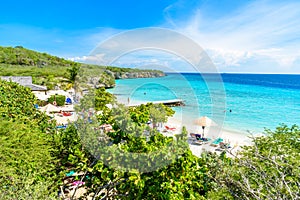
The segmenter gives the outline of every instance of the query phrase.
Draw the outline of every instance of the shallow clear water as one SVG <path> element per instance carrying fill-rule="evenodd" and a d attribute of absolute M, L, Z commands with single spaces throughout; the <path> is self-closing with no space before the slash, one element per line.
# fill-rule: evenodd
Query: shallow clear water
<path fill-rule="evenodd" d="M 117 86 L 110 91 L 118 96 L 119 99 L 126 102 L 129 96 L 131 101 L 147 101 L 166 100 L 178 98 L 185 100 L 186 107 L 178 108 L 174 108 L 177 112 L 176 116 L 181 116 L 186 120 L 192 122 L 195 118 L 205 115 L 211 117 L 220 124 L 221 122 L 224 128 L 245 132 L 248 130 L 255 132 L 260 132 L 267 128 L 273 129 L 281 123 L 289 125 L 296 124 L 300 125 L 300 75 L 269 75 L 247 74 L 221 74 L 221 80 L 219 75 L 208 74 L 204 75 L 194 74 L 169 74 L 165 77 L 158 78 L 130 79 L 117 80 Z"/>

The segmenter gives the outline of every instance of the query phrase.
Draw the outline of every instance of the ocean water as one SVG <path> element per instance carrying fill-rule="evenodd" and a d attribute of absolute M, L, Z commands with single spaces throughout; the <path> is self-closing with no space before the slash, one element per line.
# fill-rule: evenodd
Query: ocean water
<path fill-rule="evenodd" d="M 197 117 L 204 116 L 208 116 L 218 123 L 223 128 L 244 133 L 250 132 L 257 133 L 263 132 L 264 128 L 275 129 L 279 124 L 284 123 L 290 126 L 294 124 L 300 125 L 300 75 L 242 74 L 201 74 L 184 73 L 182 74 L 168 74 L 164 77 L 156 78 L 128 79 L 117 80 L 116 88 L 109 90 L 116 95 L 120 101 L 127 102 L 129 97 L 130 102 L 141 101 L 153 101 L 174 99 L 178 98 L 184 100 L 186 106 L 180 107 L 174 107 L 176 117 L 192 123 Z"/>

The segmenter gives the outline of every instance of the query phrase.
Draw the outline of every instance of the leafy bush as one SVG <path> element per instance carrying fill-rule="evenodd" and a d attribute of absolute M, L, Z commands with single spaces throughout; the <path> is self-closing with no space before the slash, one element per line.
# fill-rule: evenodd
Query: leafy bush
<path fill-rule="evenodd" d="M 37 102 L 36 96 L 32 93 L 30 89 L 19 85 L 17 83 L 0 80 L 0 117 L 7 120 L 16 121 L 20 123 L 33 123 L 37 126 L 44 131 L 53 125 L 48 124 L 49 117 L 43 113 L 39 112 L 34 106 Z"/>
<path fill-rule="evenodd" d="M 161 122 L 166 122 L 168 118 L 169 117 L 173 116 L 173 115 L 175 112 L 173 109 L 162 104 L 158 104 L 148 103 L 147 104 L 143 104 L 139 106 L 133 107 L 130 108 L 131 116 L 132 120 L 137 123 L 145 123 L 149 121 L 150 120 L 152 120 L 153 124 L 156 125 L 156 123 Z"/>
<path fill-rule="evenodd" d="M 233 199 L 299 199 L 300 197 L 299 187 L 300 183 L 300 131 L 299 127 L 294 125 L 290 128 L 284 125 L 273 131 L 267 130 L 267 137 L 253 138 L 254 146 L 245 146 L 238 156 L 232 160 L 223 160 L 222 162 L 218 162 L 214 178 L 218 183 L 215 191 L 223 190 L 223 194 L 231 195 Z"/>
<path fill-rule="evenodd" d="M 49 103 L 46 101 L 42 100 L 38 100 L 37 103 L 38 106 L 41 107 L 45 106 Z"/>
<path fill-rule="evenodd" d="M 61 106 L 65 105 L 65 103 L 66 97 L 63 95 L 52 95 L 48 100 L 49 103 L 53 103 L 55 101 L 57 105 L 57 106 Z"/>
<path fill-rule="evenodd" d="M 36 128 L 34 128 L 29 124 L 22 124 L 1 119 L 0 122 L 0 141 L 1 145 L 0 150 L 0 199 L 46 199 L 54 198 L 56 194 L 57 185 L 53 184 L 55 175 L 55 159 L 52 155 L 51 138 Z"/>
<path fill-rule="evenodd" d="M 57 191 L 57 173 L 59 170 L 57 163 L 59 156 L 55 147 L 53 137 L 54 129 L 55 125 L 49 121 L 49 117 L 43 113 L 39 112 L 34 106 L 37 101 L 35 97 L 28 88 L 19 85 L 19 84 L 0 80 L 0 158 L 0 199 L 54 199 Z"/>

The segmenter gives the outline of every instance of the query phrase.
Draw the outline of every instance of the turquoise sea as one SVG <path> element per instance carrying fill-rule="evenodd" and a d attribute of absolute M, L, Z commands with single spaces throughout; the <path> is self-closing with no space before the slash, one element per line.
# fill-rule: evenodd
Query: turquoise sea
<path fill-rule="evenodd" d="M 156 78 L 124 79 L 116 81 L 116 87 L 110 91 L 117 95 L 118 99 L 126 103 L 129 97 L 130 102 L 139 101 L 152 101 L 174 99 L 178 98 L 184 100 L 186 106 L 174 108 L 176 112 L 176 117 L 181 118 L 188 122 L 192 123 L 195 118 L 202 116 L 207 116 L 213 119 L 224 128 L 244 133 L 250 131 L 254 133 L 262 132 L 266 128 L 273 129 L 277 126 L 282 123 L 289 125 L 297 124 L 300 125 L 300 75 L 258 74 L 211 74 L 173 73 L 164 77 Z"/>

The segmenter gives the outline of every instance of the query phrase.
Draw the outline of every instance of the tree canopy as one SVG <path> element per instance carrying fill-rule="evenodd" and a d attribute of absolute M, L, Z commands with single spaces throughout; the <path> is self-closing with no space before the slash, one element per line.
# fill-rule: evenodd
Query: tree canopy
<path fill-rule="evenodd" d="M 58 184 L 57 185 L 56 171 L 57 155 L 52 135 L 54 130 L 54 124 L 48 121 L 50 118 L 43 113 L 39 112 L 34 106 L 36 99 L 29 89 L 12 82 L 8 82 L 0 80 L 0 145 L 0 199 L 29 199 L 54 198 L 55 196 Z"/>
<path fill-rule="evenodd" d="M 298 126 L 289 127 L 282 125 L 272 131 L 266 129 L 266 136 L 253 138 L 253 145 L 244 147 L 237 155 L 226 156 L 231 153 L 224 150 L 220 155 L 213 152 L 206 152 L 198 157 L 192 154 L 187 143 L 187 133 L 185 129 L 176 137 L 166 137 L 155 129 L 148 127 L 147 123 L 150 119 L 155 123 L 164 121 L 174 113 L 171 108 L 161 105 L 148 104 L 130 108 L 120 105 L 116 102 L 115 97 L 102 88 L 94 90 L 83 98 L 77 108 L 80 112 L 79 120 L 73 124 L 69 124 L 66 129 L 58 130 L 48 116 L 38 111 L 34 106 L 37 101 L 29 89 L 12 82 L 0 81 L 0 199 L 58 199 L 58 191 L 65 191 L 71 186 L 67 180 L 85 182 L 81 187 L 85 190 L 84 196 L 112 199 L 299 199 L 300 173 L 300 130 Z M 74 177 L 66 176 L 72 171 L 81 173 Z M 108 131 L 100 127 L 110 124 L 113 129 Z M 69 193 L 69 197 L 75 196 L 76 189 Z"/>

